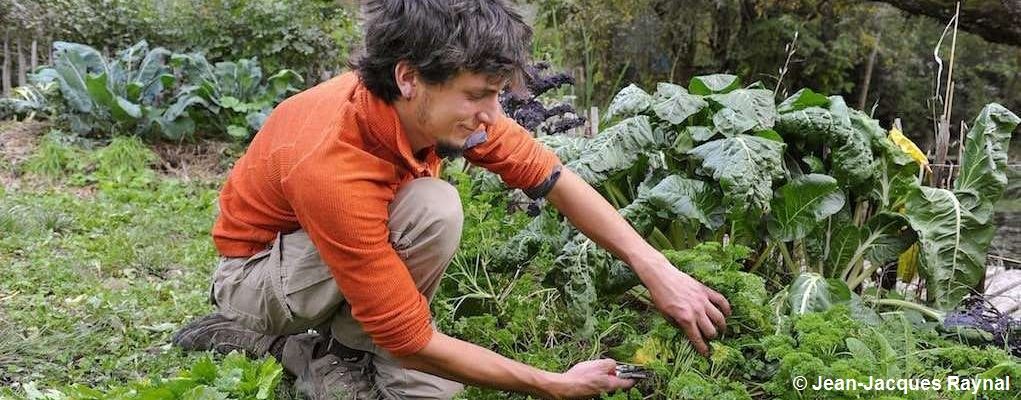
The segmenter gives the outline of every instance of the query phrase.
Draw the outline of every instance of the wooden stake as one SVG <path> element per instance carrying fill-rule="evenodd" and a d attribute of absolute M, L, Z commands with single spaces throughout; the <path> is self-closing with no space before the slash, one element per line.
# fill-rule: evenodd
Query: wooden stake
<path fill-rule="evenodd" d="M 880 41 L 882 36 L 882 32 L 879 32 L 876 37 L 876 41 L 866 65 L 865 74 L 863 79 L 862 90 L 859 98 L 858 107 L 859 110 L 864 110 L 866 105 L 869 89 L 873 71 L 880 45 Z"/>
<path fill-rule="evenodd" d="M 954 20 L 954 27 L 952 39 L 950 59 L 947 77 L 947 87 L 946 91 L 944 113 L 947 117 L 948 121 L 951 113 L 950 104 L 950 96 L 952 96 L 952 84 L 955 56 L 956 42 L 960 10 L 960 2 L 957 2 Z"/>

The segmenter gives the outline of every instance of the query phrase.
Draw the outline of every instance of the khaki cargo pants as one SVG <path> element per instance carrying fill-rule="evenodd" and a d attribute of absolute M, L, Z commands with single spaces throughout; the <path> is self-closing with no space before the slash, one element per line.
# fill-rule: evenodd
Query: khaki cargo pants
<path fill-rule="evenodd" d="M 371 353 L 374 386 L 386 397 L 400 399 L 449 399 L 464 388 L 461 384 L 419 371 L 402 368 L 388 352 L 376 346 L 353 317 L 330 272 L 304 230 L 279 235 L 271 247 L 248 258 L 223 258 L 214 275 L 211 294 L 221 313 L 250 329 L 269 334 L 298 334 L 314 328 L 323 332 L 327 326 L 335 339 L 345 346 Z M 403 186 L 390 206 L 389 230 L 391 243 L 405 263 L 420 291 L 431 301 L 444 272 L 459 244 L 463 219 L 461 204 L 457 191 L 448 183 L 434 178 L 419 178 Z M 298 355 L 285 351 L 283 365 L 302 365 L 310 360 L 287 360 Z M 308 355 L 313 352 L 309 349 L 300 353 Z"/>

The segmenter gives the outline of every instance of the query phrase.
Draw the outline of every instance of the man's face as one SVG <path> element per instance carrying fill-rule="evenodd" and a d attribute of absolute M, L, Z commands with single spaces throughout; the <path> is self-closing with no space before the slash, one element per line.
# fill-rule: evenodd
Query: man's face
<path fill-rule="evenodd" d="M 434 140 L 438 155 L 448 158 L 460 156 L 469 135 L 492 123 L 503 113 L 498 100 L 498 94 L 506 84 L 506 79 L 479 73 L 461 72 L 447 82 L 435 85 L 426 84 L 421 87 L 421 95 L 414 99 L 415 121 L 414 125 L 419 132 Z"/>

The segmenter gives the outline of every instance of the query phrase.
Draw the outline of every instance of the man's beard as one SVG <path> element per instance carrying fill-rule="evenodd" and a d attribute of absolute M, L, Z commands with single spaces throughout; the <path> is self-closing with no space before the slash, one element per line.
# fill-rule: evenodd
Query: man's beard
<path fill-rule="evenodd" d="M 449 160 L 453 160 L 463 156 L 464 149 L 462 145 L 446 142 L 440 138 L 435 145 L 435 151 L 439 157 Z M 422 102 L 417 109 L 417 117 L 418 121 L 421 126 L 427 126 L 430 118 L 428 113 L 431 107 L 432 99 L 430 95 L 425 94 Z"/>
<path fill-rule="evenodd" d="M 441 157 L 448 160 L 453 160 L 463 156 L 464 150 L 463 146 L 439 140 L 436 144 L 435 148 L 435 152 Z"/>

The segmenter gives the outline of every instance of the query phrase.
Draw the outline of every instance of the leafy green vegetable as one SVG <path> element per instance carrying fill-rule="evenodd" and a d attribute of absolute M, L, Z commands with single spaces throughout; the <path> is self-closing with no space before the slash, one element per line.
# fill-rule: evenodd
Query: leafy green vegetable
<path fill-rule="evenodd" d="M 802 239 L 822 221 L 842 209 L 845 202 L 844 194 L 839 190 L 836 179 L 826 175 L 818 174 L 809 174 L 797 178 L 778 189 L 771 203 L 771 214 L 767 226 L 771 235 L 777 240 L 789 241 Z"/>
<path fill-rule="evenodd" d="M 683 87 L 668 83 L 659 83 L 654 97 L 652 108 L 656 116 L 672 124 L 678 125 L 682 123 L 690 117 L 698 113 L 708 107 L 708 103 L 700 96 L 689 94 Z"/>
<path fill-rule="evenodd" d="M 578 158 L 567 162 L 566 166 L 585 180 L 592 184 L 598 184 L 615 174 L 631 168 L 641 157 L 656 148 L 665 147 L 672 144 L 672 137 L 667 136 L 667 132 L 662 130 L 654 130 L 647 116 L 637 116 L 626 119 L 602 132 L 596 137 L 588 141 Z"/>
<path fill-rule="evenodd" d="M 779 113 L 787 113 L 795 111 L 799 111 L 811 107 L 827 108 L 830 104 L 830 100 L 826 96 L 817 93 L 808 88 L 804 88 L 799 90 L 785 100 L 776 107 Z"/>
<path fill-rule="evenodd" d="M 68 125 L 74 133 L 111 135 L 121 133 L 177 140 L 193 135 L 197 128 L 224 133 L 238 140 L 246 140 L 260 127 L 272 107 L 293 90 L 303 80 L 296 72 L 284 69 L 265 79 L 255 60 L 224 61 L 211 66 L 200 53 L 176 54 L 162 48 L 149 49 L 148 43 L 143 40 L 119 52 L 115 58 L 108 60 L 92 47 L 76 43 L 54 42 L 54 64 L 32 75 L 32 80 L 40 85 L 56 84 L 60 95 L 56 100 L 67 105 L 66 112 L 56 116 L 59 121 Z M 41 108 L 31 104 L 11 103 L 19 107 Z"/>
<path fill-rule="evenodd" d="M 773 286 L 789 288 L 776 304 L 798 314 L 846 303 L 860 320 L 874 322 L 880 317 L 861 303 L 856 291 L 917 243 L 920 276 L 926 279 L 928 301 L 949 308 L 979 282 L 991 231 L 988 221 L 991 202 L 1002 195 L 1005 147 L 1018 118 L 1000 106 L 991 104 L 976 120 L 965 149 L 964 170 L 954 192 L 922 187 L 920 168 L 925 159 L 907 154 L 877 121 L 861 111 L 850 109 L 841 98 L 803 89 L 777 104 L 771 91 L 755 85 L 744 88 L 732 74 L 694 77 L 686 89 L 673 83 L 660 83 L 652 95 L 631 84 L 615 97 L 608 120 L 615 123 L 594 138 L 552 137 L 542 138 L 567 165 L 600 191 L 654 248 L 662 251 L 690 249 L 703 241 L 729 241 L 755 248 L 753 268 L 763 272 Z M 626 266 L 574 233 L 552 238 L 553 226 L 547 226 L 547 234 L 524 233 L 510 242 L 504 258 L 520 266 L 542 237 L 548 238 L 558 271 L 547 275 L 577 312 L 591 312 L 596 297 L 617 292 L 635 281 Z"/>
<path fill-rule="evenodd" d="M 1000 199 L 1007 184 L 1006 170 L 1007 156 L 1011 135 L 1021 119 L 1002 106 L 996 103 L 985 106 L 975 120 L 967 136 L 960 173 L 955 183 L 955 192 L 963 207 L 972 213 L 980 223 L 987 223 L 991 217 L 993 205 Z"/>
<path fill-rule="evenodd" d="M 728 331 L 726 335 L 763 334 L 773 331 L 771 313 L 767 305 L 769 297 L 762 278 L 756 275 L 741 271 L 740 261 L 748 257 L 751 252 L 749 248 L 737 245 L 725 246 L 719 243 L 707 242 L 698 245 L 692 249 L 680 251 L 668 251 L 663 254 L 678 268 L 726 297 L 731 305 L 732 313 L 728 320 Z"/>
<path fill-rule="evenodd" d="M 619 92 L 612 100 L 606 112 L 606 119 L 631 117 L 642 113 L 651 107 L 653 101 L 652 96 L 634 84 L 630 84 Z"/>
<path fill-rule="evenodd" d="M 283 375 L 283 368 L 272 358 L 266 358 L 260 361 L 248 359 L 243 353 L 232 352 L 217 364 L 208 357 L 203 357 L 188 370 L 173 378 L 138 382 L 122 387 L 114 387 L 104 391 L 97 390 L 81 385 L 75 385 L 67 389 L 65 395 L 70 398 L 84 400 L 127 399 L 241 399 L 274 400 L 275 390 Z"/>
<path fill-rule="evenodd" d="M 737 76 L 725 74 L 712 74 L 714 75 L 699 76 L 693 77 L 689 83 L 689 93 L 700 95 L 707 95 L 719 93 L 727 93 L 740 87 L 740 81 Z"/>
<path fill-rule="evenodd" d="M 772 181 L 783 177 L 782 162 L 782 155 L 785 145 L 768 139 L 743 134 L 732 137 L 708 142 L 688 152 L 694 158 L 701 161 L 701 166 L 705 173 L 720 182 L 724 196 L 724 202 L 730 210 L 737 209 L 754 208 L 769 211 L 769 201 L 772 197 Z"/>
<path fill-rule="evenodd" d="M 705 182 L 693 179 L 689 179 L 676 175 L 671 175 L 660 181 L 655 187 L 641 192 L 632 203 L 620 211 L 622 215 L 632 221 L 640 231 L 646 231 L 654 224 L 650 221 L 642 222 L 651 217 L 669 220 L 683 218 L 697 221 L 709 229 L 716 229 L 723 224 L 720 203 L 720 196 L 716 190 Z"/>
<path fill-rule="evenodd" d="M 832 278 L 828 279 L 816 273 L 802 273 L 795 278 L 794 282 L 790 285 L 788 303 L 792 315 L 804 314 L 810 312 L 827 310 L 838 304 L 850 301 L 851 294 L 844 282 Z"/>
<path fill-rule="evenodd" d="M 984 275 L 986 252 L 996 227 L 981 222 L 972 212 L 965 208 L 953 191 L 927 187 L 920 187 L 910 193 L 905 206 L 907 219 L 917 233 L 921 243 L 919 274 L 925 278 L 928 298 L 937 308 L 950 309 L 957 305 L 980 281 Z"/>
<path fill-rule="evenodd" d="M 730 132 L 722 131 L 729 136 L 738 134 L 750 129 L 756 131 L 771 129 L 778 117 L 772 92 L 764 89 L 737 89 L 724 94 L 710 95 L 709 99 L 723 106 L 722 110 L 716 114 L 718 116 L 729 110 L 727 119 L 731 120 L 730 125 L 743 127 L 747 125 L 748 129 L 737 129 Z M 722 128 L 717 124 L 718 129 Z"/>

